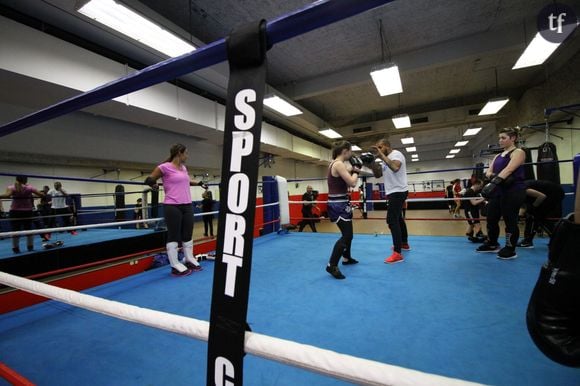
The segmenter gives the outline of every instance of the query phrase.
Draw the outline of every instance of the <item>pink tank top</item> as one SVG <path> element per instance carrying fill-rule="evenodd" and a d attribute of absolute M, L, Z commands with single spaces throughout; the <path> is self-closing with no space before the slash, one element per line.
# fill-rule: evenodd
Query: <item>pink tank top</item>
<path fill-rule="evenodd" d="M 158 166 L 162 173 L 163 188 L 165 196 L 164 197 L 164 204 L 171 204 L 175 205 L 184 204 L 191 204 L 192 202 L 190 188 L 190 179 L 186 167 L 182 165 L 179 170 L 170 162 L 165 162 Z"/>
<path fill-rule="evenodd" d="M 21 191 L 17 191 L 14 185 L 7 187 L 11 192 L 12 203 L 11 204 L 10 210 L 15 211 L 33 211 L 33 197 L 32 192 L 34 188 L 29 185 L 23 185 Z"/>

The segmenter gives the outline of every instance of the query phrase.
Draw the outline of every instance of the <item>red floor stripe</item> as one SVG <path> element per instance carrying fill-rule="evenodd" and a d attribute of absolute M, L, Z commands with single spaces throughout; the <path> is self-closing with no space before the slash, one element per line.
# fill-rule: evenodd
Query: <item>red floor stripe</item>
<path fill-rule="evenodd" d="M 0 361 L 0 377 L 4 379 L 10 383 L 14 386 L 34 386 L 35 384 L 31 382 L 27 379 Z"/>

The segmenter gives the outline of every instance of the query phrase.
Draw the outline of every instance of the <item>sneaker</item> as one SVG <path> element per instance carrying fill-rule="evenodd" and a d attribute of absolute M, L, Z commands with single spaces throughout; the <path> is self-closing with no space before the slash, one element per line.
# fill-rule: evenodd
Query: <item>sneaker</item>
<path fill-rule="evenodd" d="M 342 263 L 344 265 L 350 265 L 359 263 L 359 261 L 351 257 L 345 260 L 343 258 Z"/>
<path fill-rule="evenodd" d="M 410 245 L 408 243 L 404 243 L 401 245 L 401 249 L 404 251 L 410 251 L 411 249 Z"/>
<path fill-rule="evenodd" d="M 326 269 L 326 271 L 332 275 L 335 279 L 344 279 L 346 278 L 341 272 L 337 266 L 327 266 Z"/>
<path fill-rule="evenodd" d="M 486 239 L 483 237 L 475 237 L 471 236 L 467 239 L 473 243 L 484 243 Z"/>
<path fill-rule="evenodd" d="M 403 256 L 399 253 L 394 251 L 391 256 L 385 259 L 384 262 L 384 263 L 388 264 L 392 264 L 397 263 L 405 261 L 404 260 Z"/>
<path fill-rule="evenodd" d="M 191 275 L 192 271 L 189 269 L 186 270 L 182 272 L 179 271 L 174 268 L 171 269 L 171 274 L 176 277 L 188 276 Z"/>
<path fill-rule="evenodd" d="M 41 235 L 41 237 L 42 241 L 46 242 L 50 240 L 50 234 L 45 234 Z"/>
<path fill-rule="evenodd" d="M 485 253 L 497 253 L 500 249 L 500 248 L 499 244 L 491 244 L 487 242 L 484 242 L 484 244 L 480 246 L 476 249 L 476 252 Z"/>
<path fill-rule="evenodd" d="M 73 236 L 75 236 L 79 234 L 74 230 L 69 233 Z"/>
<path fill-rule="evenodd" d="M 530 248 L 528 249 L 534 248 L 533 242 L 524 239 L 524 240 L 518 243 L 517 246 L 517 247 L 524 248 Z"/>
<path fill-rule="evenodd" d="M 515 248 L 508 247 L 504 247 L 498 252 L 497 257 L 498 259 L 505 260 L 509 260 L 517 258 L 517 255 L 515 251 Z"/>
<path fill-rule="evenodd" d="M 200 265 L 194 265 L 193 263 L 187 262 L 186 261 L 185 265 L 187 268 L 193 272 L 198 272 L 203 270 L 202 266 Z"/>
<path fill-rule="evenodd" d="M 16 247 L 17 248 L 12 248 L 13 252 L 14 253 L 18 253 L 22 252 L 20 250 L 20 248 Z"/>

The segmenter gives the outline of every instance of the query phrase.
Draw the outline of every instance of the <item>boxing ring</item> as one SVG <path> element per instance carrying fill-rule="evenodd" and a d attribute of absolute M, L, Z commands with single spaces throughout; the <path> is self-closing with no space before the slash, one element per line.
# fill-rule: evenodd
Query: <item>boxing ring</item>
<path fill-rule="evenodd" d="M 353 251 L 362 262 L 348 269 L 349 280 L 345 283 L 329 280 L 323 268 L 336 235 L 279 233 L 258 238 L 254 243 L 254 268 L 248 320 L 253 332 L 245 332 L 244 351 L 251 355 L 245 360 L 245 381 L 251 385 L 334 385 L 341 381 L 369 385 L 399 385 L 540 384 L 547 379 L 561 385 L 580 382 L 578 372 L 552 363 L 537 352 L 526 333 L 522 316 L 545 251 L 539 248 L 512 264 L 485 261 L 458 248 L 459 237 L 416 237 L 411 240 L 417 250 L 429 251 L 385 274 L 367 256 L 384 255 L 386 238 L 369 235 L 355 236 Z M 181 280 L 172 279 L 164 269 L 151 270 L 79 293 L 0 271 L 0 283 L 54 300 L 0 316 L 0 363 L 0 374 L 18 384 L 28 384 L 15 373 L 40 384 L 204 384 L 207 375 L 205 369 L 206 343 L 209 333 L 210 293 L 215 264 L 206 261 L 203 271 Z M 27 127 L 215 64 L 226 59 L 226 41 L 222 39 L 188 54 L 168 60 L 0 127 L 0 137 Z M 319 1 L 266 24 L 269 46 L 390 2 L 386 0 Z M 120 226 L 160 220 L 159 218 L 115 223 Z M 287 216 L 282 205 L 279 218 Z M 235 385 L 227 379 L 223 385 Z"/>

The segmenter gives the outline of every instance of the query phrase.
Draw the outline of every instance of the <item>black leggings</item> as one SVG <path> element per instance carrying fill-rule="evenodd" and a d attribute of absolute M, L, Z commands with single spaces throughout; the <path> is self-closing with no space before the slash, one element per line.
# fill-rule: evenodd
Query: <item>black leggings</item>
<path fill-rule="evenodd" d="M 202 216 L 204 224 L 204 235 L 208 236 L 208 227 L 209 229 L 209 235 L 213 236 L 214 235 L 213 228 L 213 215 L 206 215 Z"/>
<path fill-rule="evenodd" d="M 343 256 L 348 259 L 352 258 L 351 257 L 351 247 L 353 236 L 353 228 L 352 221 L 340 220 L 336 223 L 340 230 L 342 235 L 340 239 L 335 243 L 329 262 L 329 266 L 337 266 L 339 262 L 340 257 Z"/>
<path fill-rule="evenodd" d="M 193 236 L 193 208 L 192 204 L 180 204 L 178 205 L 164 204 L 164 216 L 167 228 L 167 243 L 174 242 L 186 242 L 192 240 Z"/>
<path fill-rule="evenodd" d="M 394 251 L 401 253 L 402 243 L 408 243 L 408 234 L 406 225 L 403 214 L 403 206 L 409 192 L 396 192 L 388 195 L 388 208 L 386 221 L 391 231 L 394 247 Z"/>
<path fill-rule="evenodd" d="M 499 226 L 499 220 L 503 217 L 505 223 L 506 243 L 506 247 L 515 248 L 519 237 L 519 229 L 518 225 L 519 211 L 525 200 L 526 196 L 525 190 L 518 190 L 505 193 L 499 196 L 490 198 L 487 208 L 487 227 L 489 242 L 494 245 L 498 244 L 498 239 L 500 231 Z"/>

